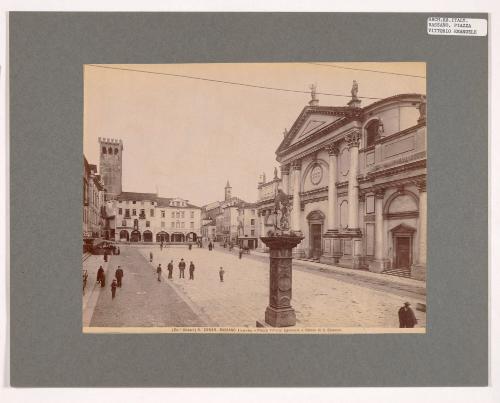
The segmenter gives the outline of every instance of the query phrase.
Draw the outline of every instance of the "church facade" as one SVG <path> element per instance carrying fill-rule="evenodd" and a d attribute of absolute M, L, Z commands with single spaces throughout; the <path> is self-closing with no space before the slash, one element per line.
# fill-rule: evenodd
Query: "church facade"
<path fill-rule="evenodd" d="M 401 94 L 392 96 L 362 107 L 357 95 L 357 84 L 353 84 L 352 98 L 346 106 L 320 106 L 314 91 L 309 105 L 304 108 L 284 137 L 276 152 L 281 171 L 281 177 L 274 176 L 273 181 L 260 181 L 258 208 L 260 234 L 267 234 L 274 226 L 274 197 L 279 187 L 291 198 L 291 226 L 294 231 L 300 231 L 304 238 L 294 251 L 294 256 L 349 268 L 392 273 L 423 280 L 426 276 L 427 229 L 426 166 L 426 96 L 419 94 Z"/>

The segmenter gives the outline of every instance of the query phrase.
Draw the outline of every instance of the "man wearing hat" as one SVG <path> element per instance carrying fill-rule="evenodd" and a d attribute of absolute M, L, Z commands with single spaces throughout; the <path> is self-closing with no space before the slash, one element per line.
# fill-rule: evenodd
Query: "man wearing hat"
<path fill-rule="evenodd" d="M 404 306 L 403 306 L 399 309 L 398 314 L 399 318 L 400 328 L 412 328 L 417 324 L 417 320 L 413 311 L 410 307 L 410 303 L 405 301 Z"/>

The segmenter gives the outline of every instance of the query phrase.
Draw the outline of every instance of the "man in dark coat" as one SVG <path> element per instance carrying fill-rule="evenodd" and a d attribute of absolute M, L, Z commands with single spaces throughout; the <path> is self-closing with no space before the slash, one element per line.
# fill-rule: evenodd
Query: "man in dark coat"
<path fill-rule="evenodd" d="M 102 266 L 100 266 L 97 273 L 97 282 L 100 283 L 101 283 L 102 277 L 104 273 L 104 270 Z"/>
<path fill-rule="evenodd" d="M 183 258 L 181 258 L 181 262 L 180 260 L 178 267 L 179 267 L 179 278 L 185 278 L 184 276 L 185 266 L 186 268 L 186 263 L 185 263 Z"/>
<path fill-rule="evenodd" d="M 190 277 L 189 278 L 190 280 L 194 280 L 194 276 L 195 266 L 193 262 L 191 260 L 189 268 L 189 273 Z"/>
<path fill-rule="evenodd" d="M 113 279 L 111 286 L 112 298 L 113 300 L 115 297 L 117 285 L 117 283 L 116 279 Z"/>
<path fill-rule="evenodd" d="M 162 270 L 161 265 L 160 263 L 157 268 L 157 278 L 160 283 L 161 280 L 161 274 Z"/>
<path fill-rule="evenodd" d="M 153 254 L 154 253 L 150 252 L 150 263 L 154 262 L 153 261 Z"/>
<path fill-rule="evenodd" d="M 403 307 L 399 308 L 398 315 L 400 324 L 400 328 L 412 328 L 417 324 L 417 320 L 413 311 L 410 307 L 410 303 L 409 302 L 405 302 Z"/>
<path fill-rule="evenodd" d="M 168 271 L 168 279 L 172 279 L 173 278 L 172 273 L 173 275 L 173 260 L 171 260 L 171 261 L 168 265 L 167 267 Z"/>
<path fill-rule="evenodd" d="M 120 266 L 119 265 L 115 272 L 115 276 L 117 280 L 117 286 L 121 288 L 122 284 L 122 279 L 124 275 L 123 271 Z"/>
<path fill-rule="evenodd" d="M 209 252 L 210 251 L 212 251 L 213 245 L 212 247 L 212 243 L 211 241 L 208 245 Z"/>
<path fill-rule="evenodd" d="M 108 254 L 106 249 L 104 252 L 104 262 L 107 262 L 108 260 Z"/>

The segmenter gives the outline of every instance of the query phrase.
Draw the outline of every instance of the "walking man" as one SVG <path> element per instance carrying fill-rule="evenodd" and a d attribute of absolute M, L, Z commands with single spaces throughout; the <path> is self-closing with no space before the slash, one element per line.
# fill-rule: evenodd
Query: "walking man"
<path fill-rule="evenodd" d="M 124 273 L 120 266 L 119 265 L 115 272 L 115 276 L 117 280 L 117 287 L 120 287 L 121 289 L 122 283 L 122 279 L 124 275 Z"/>
<path fill-rule="evenodd" d="M 224 282 L 224 274 L 225 272 L 222 266 L 221 265 L 219 272 L 220 282 Z"/>
<path fill-rule="evenodd" d="M 116 279 L 113 279 L 111 286 L 112 298 L 113 300 L 115 297 L 117 285 Z"/>
<path fill-rule="evenodd" d="M 403 307 L 399 308 L 398 315 L 400 324 L 400 328 L 412 328 L 417 324 L 417 320 L 413 311 L 410 307 L 410 303 L 409 302 L 405 302 Z"/>
<path fill-rule="evenodd" d="M 178 267 L 179 267 L 179 278 L 185 278 L 184 276 L 185 266 L 186 268 L 186 263 L 185 263 L 183 258 L 181 258 L 181 262 L 180 260 Z"/>
<path fill-rule="evenodd" d="M 239 259 L 241 259 L 243 254 L 243 250 L 240 246 L 239 253 Z"/>
<path fill-rule="evenodd" d="M 168 279 L 172 279 L 173 278 L 172 273 L 173 275 L 173 260 L 171 260 L 171 261 L 168 265 L 167 267 L 168 271 Z"/>
<path fill-rule="evenodd" d="M 161 274 L 162 270 L 161 265 L 160 263 L 157 268 L 157 278 L 160 283 L 161 280 Z"/>
<path fill-rule="evenodd" d="M 98 270 L 97 275 L 97 282 L 100 283 L 101 283 L 103 274 L 104 274 L 104 270 L 102 266 L 103 265 L 101 265 Z"/>
<path fill-rule="evenodd" d="M 194 276 L 195 266 L 192 261 L 190 261 L 189 272 L 190 277 L 189 278 L 190 280 L 194 280 Z"/>
<path fill-rule="evenodd" d="M 153 261 L 153 254 L 151 250 L 150 255 L 150 263 L 154 262 Z"/>

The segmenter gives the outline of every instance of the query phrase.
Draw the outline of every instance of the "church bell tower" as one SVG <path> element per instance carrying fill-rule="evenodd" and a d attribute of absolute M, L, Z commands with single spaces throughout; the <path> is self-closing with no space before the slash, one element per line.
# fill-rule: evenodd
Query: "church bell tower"
<path fill-rule="evenodd" d="M 225 187 L 225 201 L 229 201 L 231 198 L 231 192 L 232 188 L 229 183 L 229 181 L 227 181 L 227 183 Z"/>

